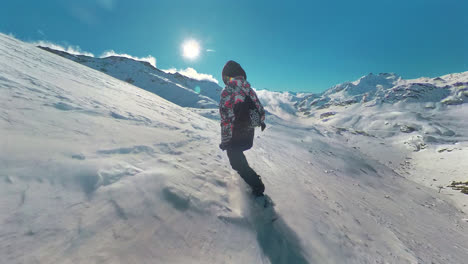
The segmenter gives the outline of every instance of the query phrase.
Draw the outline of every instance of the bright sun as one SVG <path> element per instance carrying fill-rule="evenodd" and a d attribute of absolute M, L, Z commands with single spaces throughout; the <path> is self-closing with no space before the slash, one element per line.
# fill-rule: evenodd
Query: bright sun
<path fill-rule="evenodd" d="M 200 54 L 200 47 L 199 43 L 195 40 L 188 40 L 184 42 L 182 46 L 183 54 L 184 57 L 192 60 L 197 58 Z"/>

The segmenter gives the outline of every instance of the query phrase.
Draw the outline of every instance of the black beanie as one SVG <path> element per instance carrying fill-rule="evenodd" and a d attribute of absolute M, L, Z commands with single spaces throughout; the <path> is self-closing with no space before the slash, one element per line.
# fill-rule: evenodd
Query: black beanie
<path fill-rule="evenodd" d="M 225 65 L 222 72 L 223 81 L 225 80 L 224 77 L 225 76 L 232 77 L 243 76 L 246 81 L 247 78 L 246 73 L 240 65 L 240 64 L 232 60 L 229 60 Z"/>

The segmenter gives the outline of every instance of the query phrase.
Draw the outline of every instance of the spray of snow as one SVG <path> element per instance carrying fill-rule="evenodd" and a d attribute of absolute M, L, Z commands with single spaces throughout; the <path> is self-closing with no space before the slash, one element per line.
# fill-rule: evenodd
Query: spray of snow
<path fill-rule="evenodd" d="M 213 76 L 213 75 L 201 73 L 198 73 L 194 68 L 188 67 L 188 68 L 180 70 L 178 70 L 175 68 L 171 68 L 163 71 L 167 73 L 171 73 L 173 74 L 177 72 L 183 75 L 196 80 L 205 80 L 213 82 L 217 84 L 219 83 Z"/>
<path fill-rule="evenodd" d="M 73 55 L 82 55 L 92 57 L 94 57 L 94 54 L 90 52 L 84 51 L 78 46 L 69 45 L 65 47 L 59 44 L 54 43 L 49 41 L 42 40 L 38 41 L 32 42 L 33 45 L 38 46 L 45 47 L 60 51 L 66 52 Z"/>
<path fill-rule="evenodd" d="M 96 57 L 93 53 L 82 50 L 79 46 L 73 45 L 63 46 L 59 44 L 43 40 L 32 42 L 33 45 L 38 46 L 45 47 L 60 51 L 66 52 L 72 55 L 82 55 L 90 57 Z M 156 68 L 156 58 L 150 55 L 143 57 L 137 57 L 124 53 L 117 53 L 113 50 L 109 50 L 101 54 L 100 58 L 104 58 L 113 56 L 126 58 L 150 63 L 152 66 Z"/>
<path fill-rule="evenodd" d="M 154 67 L 156 68 L 156 58 L 150 55 L 149 55 L 146 57 L 136 57 L 128 54 L 122 53 L 117 53 L 113 50 L 108 50 L 110 51 L 106 51 L 99 57 L 104 58 L 114 56 L 119 57 L 123 57 L 131 59 L 138 61 L 148 62 L 149 63 Z"/>

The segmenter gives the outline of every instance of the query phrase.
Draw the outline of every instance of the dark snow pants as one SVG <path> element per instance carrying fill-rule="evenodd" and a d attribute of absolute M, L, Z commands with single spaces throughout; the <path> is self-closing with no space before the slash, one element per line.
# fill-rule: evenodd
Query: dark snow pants
<path fill-rule="evenodd" d="M 227 154 L 231 165 L 234 170 L 236 170 L 246 183 L 250 185 L 252 189 L 254 195 L 259 196 L 263 194 L 265 188 L 263 183 L 260 178 L 260 177 L 249 165 L 243 152 L 243 151 L 232 149 L 227 149 Z"/>

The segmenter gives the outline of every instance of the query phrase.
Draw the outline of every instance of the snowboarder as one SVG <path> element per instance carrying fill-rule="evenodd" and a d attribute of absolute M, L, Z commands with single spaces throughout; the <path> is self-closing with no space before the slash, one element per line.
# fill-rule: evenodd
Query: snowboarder
<path fill-rule="evenodd" d="M 250 167 L 243 152 L 251 148 L 253 143 L 255 127 L 259 126 L 263 132 L 266 126 L 264 122 L 265 116 L 265 111 L 256 94 L 247 81 L 247 77 L 245 72 L 241 66 L 237 62 L 230 60 L 225 65 L 222 72 L 222 77 L 223 81 L 227 86 L 222 90 L 219 108 L 221 119 L 221 137 L 222 141 L 219 146 L 222 150 L 226 150 L 231 165 L 251 188 L 255 196 L 262 196 L 265 188 L 260 176 Z"/>

